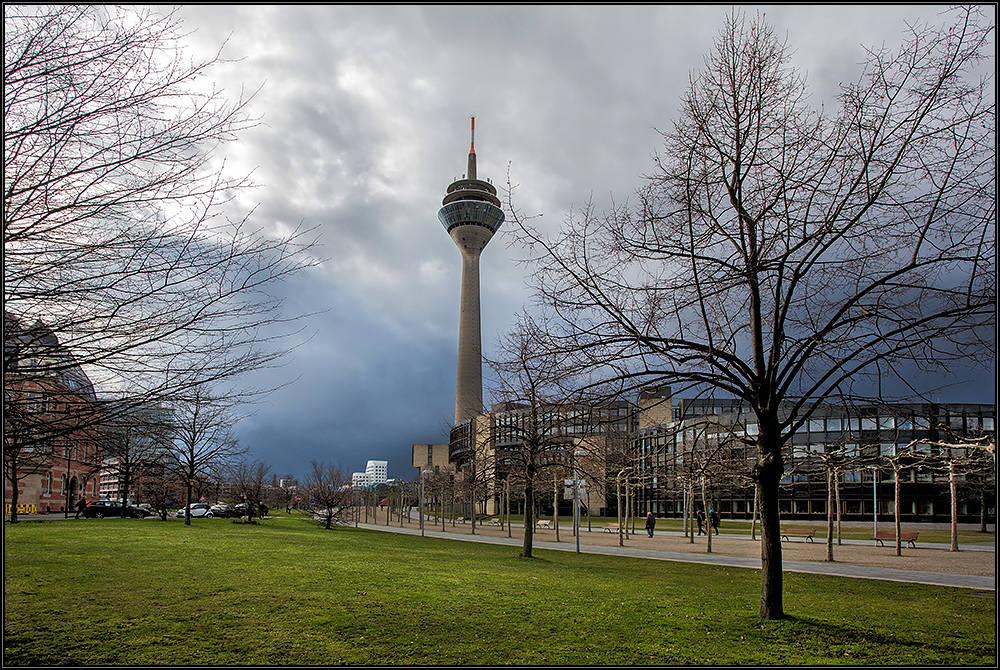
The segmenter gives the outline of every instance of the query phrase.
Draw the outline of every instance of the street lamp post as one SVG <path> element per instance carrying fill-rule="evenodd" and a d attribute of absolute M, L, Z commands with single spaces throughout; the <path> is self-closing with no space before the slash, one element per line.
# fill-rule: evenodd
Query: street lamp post
<path fill-rule="evenodd" d="M 877 476 L 878 470 L 877 466 L 870 466 L 873 474 L 873 525 L 874 533 L 873 537 L 877 537 L 878 530 L 877 503 Z"/>
<path fill-rule="evenodd" d="M 574 508 L 574 532 L 576 539 L 576 553 L 580 553 L 580 499 L 581 489 L 577 466 L 577 456 L 585 456 L 588 452 L 574 450 L 573 455 L 573 486 Z"/>
<path fill-rule="evenodd" d="M 424 475 L 434 471 L 421 469 L 420 490 L 420 522 L 421 536 L 424 537 Z"/>

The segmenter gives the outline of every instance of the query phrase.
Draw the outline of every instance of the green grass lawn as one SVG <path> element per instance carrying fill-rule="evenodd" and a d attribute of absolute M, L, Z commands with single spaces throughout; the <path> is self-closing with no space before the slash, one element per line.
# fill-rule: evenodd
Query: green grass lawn
<path fill-rule="evenodd" d="M 759 571 L 691 564 L 539 550 L 533 559 L 518 559 L 516 548 L 343 528 L 328 532 L 296 517 L 281 517 L 252 526 L 221 519 L 195 520 L 190 528 L 180 520 L 100 520 L 5 524 L 5 665 L 180 665 L 475 664 L 524 665 L 740 664 L 992 665 L 996 660 L 995 600 L 968 590 L 788 573 L 784 578 L 785 621 L 763 622 L 758 619 Z"/>

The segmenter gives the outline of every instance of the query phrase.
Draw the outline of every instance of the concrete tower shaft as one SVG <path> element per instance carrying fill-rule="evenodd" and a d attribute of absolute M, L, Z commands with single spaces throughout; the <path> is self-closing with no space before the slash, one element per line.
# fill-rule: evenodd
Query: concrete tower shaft
<path fill-rule="evenodd" d="M 482 367 L 479 258 L 483 250 L 505 219 L 493 184 L 477 179 L 474 143 L 474 116 L 472 122 L 472 138 L 468 160 L 468 171 L 465 177 L 450 185 L 438 214 L 440 221 L 459 248 L 463 260 L 455 418 L 456 425 L 482 413 Z"/>

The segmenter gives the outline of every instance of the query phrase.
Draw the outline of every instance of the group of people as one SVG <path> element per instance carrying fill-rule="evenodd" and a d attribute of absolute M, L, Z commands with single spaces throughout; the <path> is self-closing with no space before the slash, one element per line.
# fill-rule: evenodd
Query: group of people
<path fill-rule="evenodd" d="M 695 516 L 698 527 L 698 535 L 706 535 L 705 527 L 707 527 L 705 513 L 700 509 L 696 511 Z M 709 510 L 708 517 L 708 521 L 717 536 L 719 533 L 719 525 L 720 521 L 719 516 L 714 510 Z"/>
<path fill-rule="evenodd" d="M 698 509 L 695 515 L 698 527 L 698 535 L 705 535 L 706 518 L 702 510 Z M 651 511 L 646 516 L 645 529 L 649 537 L 652 538 L 655 526 L 655 517 Z M 720 522 L 719 515 L 713 510 L 709 510 L 709 514 L 708 519 L 717 536 L 719 533 L 719 526 Z"/>

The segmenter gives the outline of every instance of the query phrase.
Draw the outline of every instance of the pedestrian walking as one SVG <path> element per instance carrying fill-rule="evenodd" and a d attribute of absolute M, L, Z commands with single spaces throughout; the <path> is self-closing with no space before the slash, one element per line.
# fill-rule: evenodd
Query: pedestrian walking
<path fill-rule="evenodd" d="M 705 517 L 703 512 L 700 508 L 696 512 L 696 519 L 698 527 L 698 536 L 705 534 L 704 529 L 705 521 Z"/>
<path fill-rule="evenodd" d="M 655 519 L 652 512 L 649 512 L 647 515 L 645 525 L 645 529 L 647 532 L 649 537 L 652 538 L 654 533 L 655 523 Z"/>
<path fill-rule="evenodd" d="M 76 511 L 75 518 L 80 518 L 80 516 L 84 511 L 86 507 L 87 502 L 84 496 L 81 496 L 80 500 L 76 503 Z"/>
<path fill-rule="evenodd" d="M 720 534 L 719 533 L 719 522 L 720 524 L 719 516 L 714 510 L 710 510 L 709 514 L 712 528 L 714 529 L 716 535 Z"/>

